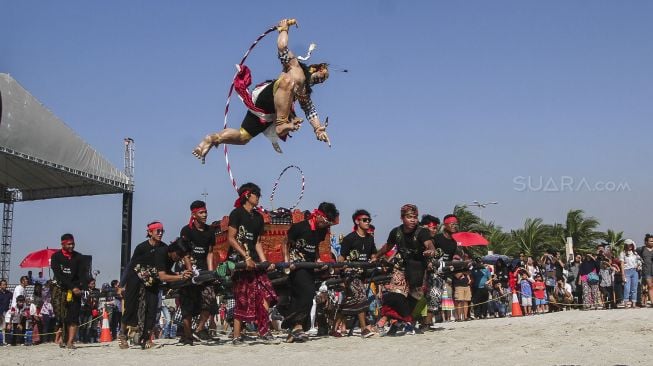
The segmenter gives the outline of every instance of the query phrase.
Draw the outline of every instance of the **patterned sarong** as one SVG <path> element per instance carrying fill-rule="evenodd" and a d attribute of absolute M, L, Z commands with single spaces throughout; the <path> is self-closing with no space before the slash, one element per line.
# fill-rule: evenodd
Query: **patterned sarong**
<path fill-rule="evenodd" d="M 356 277 L 346 282 L 345 293 L 344 299 L 341 305 L 341 312 L 345 315 L 355 315 L 365 311 L 368 309 L 369 305 L 365 287 L 360 278 Z"/>
<path fill-rule="evenodd" d="M 238 271 L 234 274 L 233 281 L 233 290 L 235 302 L 234 318 L 246 322 L 256 322 L 259 330 L 259 334 L 264 335 L 269 331 L 269 325 L 268 313 L 264 305 L 265 301 L 271 307 L 277 302 L 277 296 L 265 272 L 253 271 Z"/>
<path fill-rule="evenodd" d="M 67 315 L 67 291 L 56 285 L 53 285 L 51 289 L 51 302 L 52 304 L 57 326 L 63 325 Z"/>

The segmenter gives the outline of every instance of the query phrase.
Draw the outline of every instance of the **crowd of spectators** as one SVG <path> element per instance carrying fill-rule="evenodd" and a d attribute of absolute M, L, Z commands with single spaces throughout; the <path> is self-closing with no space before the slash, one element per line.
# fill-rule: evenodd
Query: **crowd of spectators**
<path fill-rule="evenodd" d="M 646 234 L 645 245 L 637 248 L 633 240 L 626 239 L 620 249 L 600 244 L 594 252 L 573 255 L 567 262 L 560 253 L 552 250 L 537 258 L 520 253 L 519 258 L 505 260 L 500 258 L 487 264 L 477 257 L 470 271 L 457 273 L 443 280 L 440 308 L 428 315 L 436 322 L 463 321 L 510 316 L 515 297 L 524 316 L 578 309 L 587 310 L 652 307 L 649 284 L 653 279 L 653 236 Z M 0 345 L 35 345 L 46 342 L 56 342 L 54 311 L 50 300 L 49 281 L 42 280 L 42 272 L 38 279 L 30 281 L 31 276 L 22 276 L 19 283 L 10 290 L 5 280 L 0 280 Z M 99 289 L 95 287 L 97 282 L 92 278 L 83 292 L 77 340 L 81 343 L 98 343 L 103 309 L 109 316 L 112 339 L 116 339 L 122 312 L 122 300 L 117 279 Z M 161 294 L 160 311 L 156 338 L 175 338 L 177 326 L 181 321 L 176 298 Z M 233 302 L 219 297 L 218 311 L 211 319 L 210 329 L 214 331 L 218 326 L 223 330 L 229 329 L 233 316 Z M 374 307 L 369 319 L 374 321 Z M 423 309 L 421 315 L 426 316 L 427 311 Z M 467 259 L 463 253 L 459 259 Z"/>

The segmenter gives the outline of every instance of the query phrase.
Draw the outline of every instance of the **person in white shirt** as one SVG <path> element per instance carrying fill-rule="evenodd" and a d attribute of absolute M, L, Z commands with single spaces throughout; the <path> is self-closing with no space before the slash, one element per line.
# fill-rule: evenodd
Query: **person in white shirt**
<path fill-rule="evenodd" d="M 626 307 L 633 307 L 637 300 L 637 292 L 639 279 L 637 270 L 641 264 L 641 260 L 635 249 L 635 242 L 631 239 L 626 239 L 624 242 L 624 251 L 620 254 L 622 276 L 624 284 L 624 295 L 623 300 Z"/>
<path fill-rule="evenodd" d="M 20 284 L 15 287 L 13 293 L 12 302 L 11 300 L 10 308 L 15 308 L 17 303 L 17 300 L 18 296 L 24 296 L 25 294 L 25 289 L 28 285 L 28 281 L 29 281 L 27 276 L 22 276 L 20 279 Z M 11 320 L 9 312 L 5 315 L 5 322 L 9 324 Z"/>

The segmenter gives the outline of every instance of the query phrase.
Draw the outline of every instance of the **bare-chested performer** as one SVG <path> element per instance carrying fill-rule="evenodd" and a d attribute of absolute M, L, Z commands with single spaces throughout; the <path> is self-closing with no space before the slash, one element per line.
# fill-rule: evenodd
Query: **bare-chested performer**
<path fill-rule="evenodd" d="M 324 82 L 329 76 L 328 63 L 307 65 L 299 61 L 297 57 L 288 48 L 288 28 L 297 22 L 293 19 L 283 19 L 278 24 L 277 29 L 279 33 L 277 41 L 278 51 L 278 56 L 283 68 L 282 72 L 276 80 L 271 80 L 257 86 L 252 93 L 249 105 L 247 87 L 251 79 L 248 68 L 243 65 L 240 69 L 234 83 L 235 88 L 247 106 L 248 111 L 239 129 L 227 128 L 217 133 L 207 135 L 193 151 L 193 155 L 203 161 L 206 155 L 212 147 L 221 144 L 243 145 L 248 143 L 253 137 L 271 128 L 266 135 L 270 136 L 276 151 L 281 152 L 275 137 L 285 140 L 290 132 L 299 130 L 303 119 L 297 118 L 293 110 L 293 103 L 297 100 L 314 130 L 317 140 L 326 142 L 330 145 L 330 141 L 326 131 L 326 125 L 322 125 L 319 118 L 315 107 L 311 99 L 312 86 Z"/>

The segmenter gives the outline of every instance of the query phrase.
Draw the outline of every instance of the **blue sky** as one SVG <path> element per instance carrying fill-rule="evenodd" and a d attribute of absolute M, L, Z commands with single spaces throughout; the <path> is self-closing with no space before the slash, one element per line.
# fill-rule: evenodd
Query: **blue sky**
<path fill-rule="evenodd" d="M 308 187 L 301 208 L 311 209 L 324 200 L 335 202 L 343 214 L 336 232 L 350 231 L 350 215 L 357 207 L 372 211 L 381 241 L 399 221 L 399 206 L 412 201 L 422 212 L 443 216 L 459 203 L 499 201 L 481 214 L 507 229 L 520 227 L 527 217 L 542 217 L 547 223 L 562 222 L 568 209 L 579 208 L 601 220 L 601 229 L 615 229 L 640 242 L 645 233 L 653 231 L 649 214 L 652 196 L 649 143 L 653 110 L 653 50 L 651 46 L 653 3 L 640 1 L 519 1 L 376 1 L 331 1 L 327 3 L 251 1 L 242 6 L 235 2 L 120 1 L 2 2 L 0 70 L 9 74 L 118 168 L 122 166 L 124 136 L 136 140 L 136 191 L 134 207 L 134 246 L 144 239 L 145 224 L 155 219 L 163 221 L 170 241 L 188 219 L 188 205 L 205 191 L 211 220 L 229 214 L 235 195 L 228 178 L 221 150 L 210 153 L 203 167 L 189 152 L 207 132 L 221 130 L 225 99 L 236 64 L 253 39 L 284 16 L 297 18 L 301 27 L 290 31 L 290 48 L 302 55 L 311 41 L 319 44 L 312 60 L 328 62 L 351 72 L 333 74 L 326 84 L 316 87 L 313 98 L 321 117 L 330 116 L 331 149 L 316 141 L 310 128 L 300 130 L 277 155 L 262 136 L 245 146 L 229 149 L 237 182 L 254 181 L 263 188 L 265 206 L 276 176 L 289 163 L 302 167 Z M 26 253 L 46 246 L 58 247 L 58 237 L 65 232 L 75 233 L 79 251 L 94 255 L 94 266 L 101 271 L 99 283 L 118 277 L 120 245 L 120 195 L 17 203 L 15 207 L 11 280 L 26 272 L 17 265 Z M 275 56 L 275 33 L 262 40 L 248 60 L 255 82 L 276 77 L 280 68 Z M 284 177 L 274 204 L 289 207 L 299 192 L 299 176 L 291 170 Z M 239 101 L 233 98 L 228 125 L 238 127 L 245 111 Z"/>

